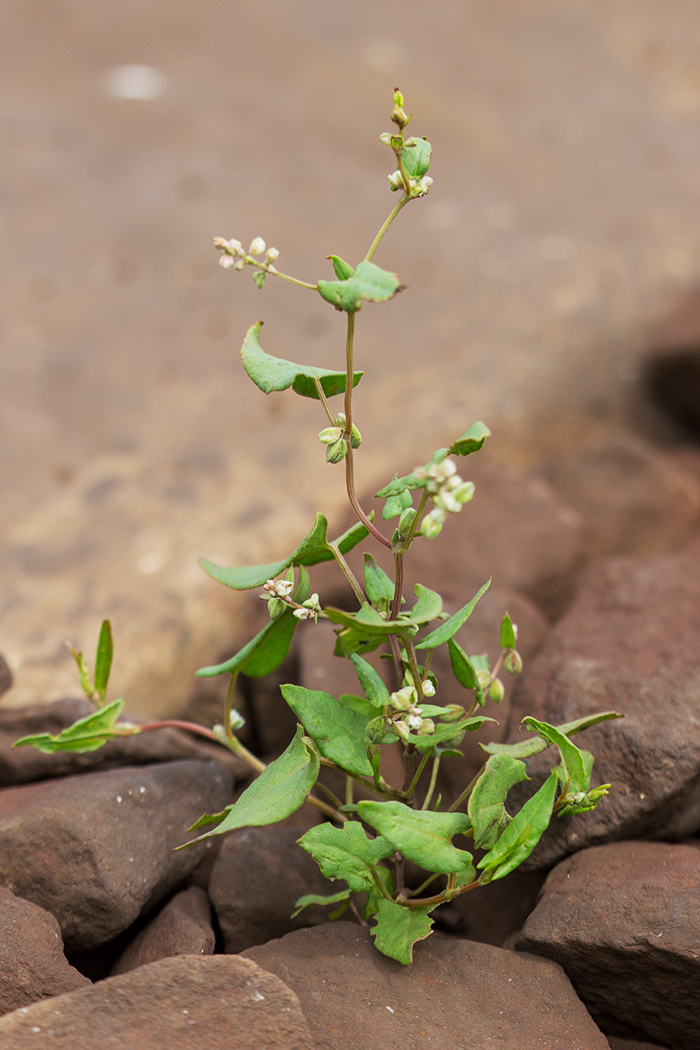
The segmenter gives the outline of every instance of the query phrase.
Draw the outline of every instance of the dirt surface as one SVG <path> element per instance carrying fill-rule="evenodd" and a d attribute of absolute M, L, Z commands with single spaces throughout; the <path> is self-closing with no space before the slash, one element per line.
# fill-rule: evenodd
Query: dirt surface
<path fill-rule="evenodd" d="M 656 325 L 688 297 L 700 274 L 699 18 L 694 0 L 436 0 L 428 4 L 262 0 L 251 6 L 215 0 L 128 0 L 102 5 L 82 0 L 5 0 L 0 40 L 2 192 L 0 278 L 0 484 L 5 495 L 0 523 L 0 648 L 14 672 L 13 704 L 63 695 L 74 683 L 63 640 L 92 648 L 102 616 L 112 616 L 117 642 L 114 684 L 134 708 L 155 713 L 179 708 L 191 690 L 192 670 L 232 647 L 241 608 L 235 597 L 216 588 L 195 565 L 198 554 L 232 565 L 284 556 L 309 527 L 317 508 L 340 514 L 343 480 L 323 465 L 315 435 L 324 422 L 306 401 L 256 393 L 239 370 L 238 349 L 247 326 L 264 317 L 264 347 L 275 354 L 332 367 L 342 351 L 342 323 L 315 294 L 269 283 L 260 294 L 247 276 L 218 269 L 211 236 L 265 237 L 281 251 L 280 266 L 308 280 L 332 276 L 324 257 L 331 251 L 357 261 L 394 201 L 384 180 L 392 158 L 377 139 L 388 123 L 391 90 L 399 83 L 416 115 L 412 129 L 434 142 L 434 186 L 428 198 L 409 206 L 375 261 L 398 271 L 408 290 L 387 307 L 367 307 L 358 318 L 358 364 L 372 373 L 358 391 L 357 416 L 365 440 L 359 465 L 361 489 L 382 483 L 482 417 L 494 430 L 493 455 L 526 467 L 624 419 L 640 361 L 653 342 Z M 135 62 L 155 69 L 138 99 L 125 97 L 114 68 Z"/>

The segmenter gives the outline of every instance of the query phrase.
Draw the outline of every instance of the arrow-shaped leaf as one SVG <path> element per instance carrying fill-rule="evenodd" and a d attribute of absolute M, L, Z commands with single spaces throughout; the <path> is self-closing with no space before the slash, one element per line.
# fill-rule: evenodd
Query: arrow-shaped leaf
<path fill-rule="evenodd" d="M 358 805 L 358 814 L 408 859 L 429 871 L 447 874 L 463 870 L 472 864 L 472 855 L 451 845 L 453 835 L 469 830 L 471 825 L 468 815 L 461 813 L 439 813 L 427 811 L 416 811 L 399 802 L 360 801 Z"/>
<path fill-rule="evenodd" d="M 344 879 L 353 892 L 365 892 L 374 885 L 372 870 L 380 861 L 390 856 L 395 848 L 381 836 L 370 841 L 359 821 L 347 821 L 341 829 L 327 823 L 315 826 L 298 840 L 299 845 L 316 860 L 323 874 L 332 881 L 338 878 Z"/>
<path fill-rule="evenodd" d="M 397 275 L 384 270 L 369 261 L 361 261 L 351 277 L 337 281 L 330 281 L 319 280 L 317 286 L 320 295 L 337 309 L 347 312 L 355 312 L 361 309 L 362 301 L 368 301 L 377 303 L 389 300 L 399 291 L 400 283 Z"/>
<path fill-rule="evenodd" d="M 56 735 L 45 733 L 24 737 L 14 742 L 13 747 L 26 746 L 34 746 L 41 752 L 49 754 L 65 751 L 77 753 L 84 753 L 97 750 L 116 735 L 114 727 L 123 709 L 124 700 L 118 699 L 79 720 Z"/>
<path fill-rule="evenodd" d="M 314 366 L 301 365 L 269 355 L 260 348 L 258 338 L 263 322 L 257 322 L 247 332 L 241 351 L 241 356 L 245 370 L 257 387 L 267 394 L 292 388 L 298 395 L 319 400 L 319 395 L 315 380 L 319 381 L 324 393 L 328 397 L 344 392 L 346 387 L 346 373 L 334 371 Z M 353 386 L 357 385 L 364 372 L 353 372 Z"/>

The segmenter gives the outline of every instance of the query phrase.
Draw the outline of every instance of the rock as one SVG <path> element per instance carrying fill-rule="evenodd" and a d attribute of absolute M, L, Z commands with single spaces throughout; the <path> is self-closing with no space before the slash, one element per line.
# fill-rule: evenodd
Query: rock
<path fill-rule="evenodd" d="M 149 964 L 127 974 L 108 978 L 89 988 L 23 1009 L 0 1018 L 0 1044 L 4 1050 L 43 1050 L 48 1041 L 53 1050 L 110 1050 L 117 1045 L 124 1050 L 158 1050 L 183 1046 L 190 1050 L 313 1050 L 314 1045 L 296 995 L 277 978 L 245 958 L 222 956 L 181 956 Z"/>
<path fill-rule="evenodd" d="M 547 471 L 547 476 L 560 498 L 580 515 L 588 557 L 619 555 L 652 556 L 674 550 L 689 540 L 700 522 L 700 479 L 677 458 L 637 436 L 624 431 L 596 443 L 589 442 L 572 454 L 557 458 Z"/>
<path fill-rule="evenodd" d="M 646 361 L 644 381 L 655 402 L 691 437 L 696 441 L 700 440 L 700 352 L 697 345 L 680 348 L 668 348 Z"/>
<path fill-rule="evenodd" d="M 451 1043 L 463 1050 L 539 1050 L 560 1047 L 570 1050 L 608 1050 L 608 1044 L 580 1002 L 562 970 L 547 961 L 464 940 L 432 937 L 416 946 L 413 963 L 409 968 L 376 952 L 368 930 L 341 921 L 296 932 L 276 941 L 247 950 L 243 955 L 282 979 L 296 992 L 316 1045 L 324 1050 L 399 1050 L 420 1045 L 421 1050 L 440 1050 Z"/>
<path fill-rule="evenodd" d="M 231 778 L 221 766 L 191 759 L 143 767 L 130 767 L 3 789 L 0 794 L 0 884 L 51 912 L 58 919 L 68 952 L 99 946 L 129 926 L 141 912 L 152 907 L 185 878 L 206 854 L 206 843 L 177 853 L 171 850 L 188 839 L 187 828 L 205 812 L 219 812 L 230 798 Z"/>
<path fill-rule="evenodd" d="M 308 893 L 333 894 L 334 887 L 321 873 L 315 861 L 297 845 L 296 841 L 303 832 L 300 828 L 279 825 L 272 827 L 249 827 L 228 835 L 215 862 L 209 884 L 209 896 L 215 911 L 224 941 L 224 951 L 232 954 L 281 936 L 293 930 L 328 921 L 328 909 L 319 906 L 305 909 L 295 919 L 291 918 L 298 898 Z"/>
<path fill-rule="evenodd" d="M 700 614 L 700 542 L 696 541 L 679 553 L 647 560 L 624 558 L 611 560 L 589 570 L 573 605 L 549 635 L 542 650 L 522 675 L 513 698 L 510 740 L 518 740 L 517 725 L 528 714 L 557 725 L 597 711 L 616 710 L 624 714 L 624 720 L 600 725 L 577 737 L 577 743 L 595 755 L 594 784 L 612 783 L 612 790 L 593 812 L 554 821 L 524 866 L 546 868 L 572 851 L 613 839 L 650 837 L 674 840 L 694 833 L 700 825 L 700 784 L 697 773 L 700 756 L 700 700 L 697 687 L 697 625 Z M 555 760 L 552 748 L 527 763 L 534 782 L 515 788 L 509 798 L 520 803 L 537 787 Z"/>
<path fill-rule="evenodd" d="M 8 888 L 0 887 L 0 1015 L 79 988 L 92 983 L 68 963 L 63 953 L 60 929 L 56 919 L 40 907 L 16 896 Z"/>
<path fill-rule="evenodd" d="M 52 704 L 37 704 L 22 708 L 0 709 L 0 787 L 94 770 L 141 765 L 187 758 L 212 759 L 220 763 L 242 780 L 250 775 L 249 767 L 224 748 L 197 738 L 185 732 L 169 728 L 130 737 L 115 738 L 96 751 L 79 754 L 68 752 L 45 754 L 30 746 L 13 748 L 14 743 L 23 736 L 44 733 L 56 734 L 95 710 L 87 700 L 65 699 Z M 126 713 L 121 720 L 138 721 Z"/>
<path fill-rule="evenodd" d="M 435 912 L 436 921 L 451 934 L 499 947 L 511 947 L 512 938 L 520 932 L 525 921 L 533 909 L 545 878 L 544 873 L 516 870 L 505 878 L 497 880 L 464 895 L 441 907 Z"/>
<path fill-rule="evenodd" d="M 215 945 L 215 935 L 211 923 L 211 908 L 206 893 L 197 886 L 192 886 L 175 895 L 134 939 L 119 958 L 112 971 L 113 975 L 123 974 L 146 964 L 166 958 L 182 955 L 213 955 Z"/>
<path fill-rule="evenodd" d="M 664 1047 L 644 1041 L 621 1039 L 609 1035 L 608 1039 L 611 1050 L 669 1050 L 669 1047 Z"/>
<path fill-rule="evenodd" d="M 543 955 L 560 963 L 601 1029 L 614 1035 L 656 1041 L 675 1050 L 698 1050 L 700 1043 L 697 1008 L 697 991 L 700 980 L 700 851 L 689 846 L 646 842 L 623 842 L 588 849 L 566 859 L 551 872 L 543 888 L 540 900 L 517 941 L 518 949 Z"/>

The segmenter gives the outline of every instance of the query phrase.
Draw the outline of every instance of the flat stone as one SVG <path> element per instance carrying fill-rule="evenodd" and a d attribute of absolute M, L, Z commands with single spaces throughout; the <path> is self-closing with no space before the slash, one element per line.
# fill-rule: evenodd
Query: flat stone
<path fill-rule="evenodd" d="M 700 784 L 697 773 L 700 762 L 700 705 L 697 663 L 697 625 L 700 614 L 700 542 L 695 541 L 678 553 L 651 559 L 616 558 L 592 568 L 585 576 L 572 607 L 550 633 L 540 653 L 522 673 L 513 699 L 510 740 L 520 739 L 516 728 L 527 714 L 556 725 L 599 711 L 618 710 L 625 719 L 601 724 L 575 738 L 578 744 L 595 755 L 593 783 L 612 783 L 612 789 L 593 812 L 553 821 L 524 867 L 547 868 L 568 853 L 613 839 L 651 837 L 671 840 L 694 834 L 700 823 Z M 552 747 L 526 763 L 533 782 L 517 786 L 509 796 L 517 805 L 540 784 L 555 760 Z"/>
<path fill-rule="evenodd" d="M 207 853 L 206 843 L 175 853 L 172 849 L 191 838 L 186 829 L 205 812 L 219 812 L 229 800 L 231 790 L 230 776 L 221 766 L 191 759 L 142 767 L 129 767 L 0 790 L 0 884 L 51 912 L 59 922 L 67 951 L 95 948 L 128 927 L 141 912 L 151 908 L 186 877 Z"/>
<path fill-rule="evenodd" d="M 190 1050 L 313 1050 L 314 1046 L 296 996 L 281 980 L 240 956 L 182 956 L 155 962 L 127 974 L 105 979 L 92 987 L 22 1009 L 0 1018 L 0 1043 L 4 1050 L 44 1050 L 48 1043 L 53 1050 L 159 1050 L 185 1046 Z"/>
<path fill-rule="evenodd" d="M 197 886 L 192 886 L 175 895 L 134 939 L 120 956 L 112 971 L 113 976 L 122 974 L 158 960 L 182 955 L 213 955 L 215 946 L 215 935 L 211 921 L 211 907 L 205 891 Z"/>
<path fill-rule="evenodd" d="M 68 963 L 64 955 L 60 927 L 55 918 L 37 905 L 16 896 L 5 887 L 0 887 L 0 1015 L 78 989 L 92 983 Z"/>
<path fill-rule="evenodd" d="M 296 842 L 304 830 L 284 825 L 271 827 L 249 827 L 226 836 L 212 870 L 208 891 L 223 936 L 225 952 L 232 954 L 281 936 L 296 929 L 328 921 L 328 909 L 319 906 L 304 909 L 295 919 L 291 917 L 298 899 L 308 893 L 333 894 L 333 886 L 321 873 L 316 863 Z"/>
<path fill-rule="evenodd" d="M 452 1044 L 463 1050 L 537 1050 L 560 1047 L 570 1050 L 610 1050 L 560 967 L 534 956 L 527 956 L 456 938 L 431 938 L 415 946 L 413 963 L 409 968 L 376 952 L 369 931 L 343 921 L 294 932 L 279 940 L 247 950 L 243 955 L 278 976 L 296 992 L 318 1050 L 399 1050 L 420 1045 L 421 1050 L 439 1050 Z"/>
<path fill-rule="evenodd" d="M 647 842 L 620 842 L 585 850 L 564 860 L 549 874 L 538 904 L 526 922 L 517 944 L 518 949 L 543 955 L 559 963 L 602 1030 L 618 1036 L 644 1039 L 681 1050 L 698 1050 L 700 1043 L 697 1008 L 697 991 L 700 981 L 700 850 L 689 846 Z"/>
<path fill-rule="evenodd" d="M 85 699 L 65 699 L 51 704 L 37 704 L 22 708 L 0 709 L 0 787 L 97 770 L 126 766 L 134 766 L 187 758 L 214 759 L 243 780 L 251 774 L 249 768 L 225 748 L 199 740 L 186 732 L 168 728 L 129 737 L 115 738 L 96 751 L 83 753 L 61 752 L 46 755 L 30 745 L 14 749 L 13 744 L 23 736 L 45 733 L 56 735 L 79 719 L 93 712 L 95 708 Z M 136 721 L 126 712 L 122 717 L 122 721 Z"/>

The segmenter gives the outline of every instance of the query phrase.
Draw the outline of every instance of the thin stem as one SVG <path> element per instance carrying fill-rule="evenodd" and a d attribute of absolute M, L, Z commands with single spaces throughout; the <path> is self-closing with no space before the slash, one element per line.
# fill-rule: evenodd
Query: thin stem
<path fill-rule="evenodd" d="M 322 403 L 331 426 L 335 426 L 335 419 L 331 411 L 330 405 L 328 401 L 319 378 L 317 376 L 313 376 L 313 381 L 320 400 Z"/>
<path fill-rule="evenodd" d="M 361 775 L 349 772 L 338 765 L 332 760 L 321 757 L 321 764 L 337 770 L 344 773 L 373 793 L 395 801 L 406 801 L 406 795 L 404 791 L 400 791 L 385 783 L 383 788 L 379 786 L 373 781 L 371 781 Z"/>
<path fill-rule="evenodd" d="M 230 680 L 226 696 L 224 711 L 224 730 L 228 738 L 232 739 L 234 735 L 231 725 L 231 715 L 233 695 L 238 672 L 234 671 L 230 676 Z"/>
<path fill-rule="evenodd" d="M 422 806 L 421 807 L 422 810 L 427 810 L 429 806 L 436 785 L 437 775 L 441 760 L 441 756 L 436 753 L 434 760 L 429 787 Z"/>
<path fill-rule="evenodd" d="M 409 789 L 413 779 L 413 770 L 415 766 L 416 746 L 412 743 L 408 743 L 404 748 L 403 754 L 404 770 L 403 793 L 404 797 L 408 799 Z"/>
<path fill-rule="evenodd" d="M 316 782 L 316 788 L 322 791 L 334 806 L 336 810 L 339 810 L 342 804 L 340 800 L 336 796 L 328 787 L 319 781 Z"/>
<path fill-rule="evenodd" d="M 416 513 L 415 517 L 408 534 L 402 541 L 400 546 L 395 553 L 405 555 L 408 551 L 414 539 L 419 528 L 422 514 L 428 499 L 428 493 L 427 488 L 423 488 L 422 495 Z"/>
<path fill-rule="evenodd" d="M 354 338 L 355 312 L 349 311 L 347 315 L 346 358 L 346 384 L 344 400 L 344 408 L 346 420 L 344 435 L 347 446 L 347 452 L 345 457 L 346 469 L 346 485 L 349 502 L 358 518 L 375 538 L 385 546 L 392 550 L 392 542 L 376 528 L 362 509 L 356 496 L 354 478 L 354 464 L 351 438 L 352 422 L 352 409 Z"/>
<path fill-rule="evenodd" d="M 346 776 L 345 791 L 345 805 L 348 806 L 352 805 L 354 802 L 354 792 L 353 781 L 350 776 Z"/>
<path fill-rule="evenodd" d="M 419 908 L 429 906 L 436 906 L 451 900 L 468 892 L 481 885 L 478 879 L 470 883 L 450 891 L 446 890 L 432 897 L 400 901 L 395 902 L 404 906 L 414 908 Z"/>
<path fill-rule="evenodd" d="M 371 869 L 371 874 L 377 887 L 385 898 L 394 904 L 394 900 L 374 868 Z"/>
<path fill-rule="evenodd" d="M 413 792 L 416 788 L 426 764 L 430 756 L 430 751 L 425 751 L 418 768 L 410 785 L 407 793 L 409 797 L 412 796 Z"/>
<path fill-rule="evenodd" d="M 447 812 L 455 812 L 459 809 L 469 796 L 473 790 L 483 770 L 483 764 L 482 766 L 475 776 L 448 809 Z"/>
<path fill-rule="evenodd" d="M 318 290 L 318 284 L 313 284 L 294 278 L 291 276 L 283 273 L 271 266 L 267 266 L 259 263 L 253 262 L 251 265 L 255 266 L 262 271 L 271 275 L 287 281 L 296 285 L 312 290 Z"/>
<path fill-rule="evenodd" d="M 391 212 L 381 227 L 373 241 L 365 257 L 365 261 L 371 261 L 371 260 L 387 230 L 400 211 L 411 198 L 408 195 L 404 194 L 398 203 Z"/>
<path fill-rule="evenodd" d="M 390 620 L 396 620 L 401 609 L 401 605 L 403 593 L 404 571 L 403 554 L 395 551 L 394 554 L 395 576 L 395 587 L 390 616 Z"/>
<path fill-rule="evenodd" d="M 165 728 L 172 728 L 185 730 L 204 737 L 216 743 L 221 744 L 220 740 L 213 731 L 197 724 L 182 720 L 165 720 L 157 722 L 137 725 L 132 727 L 120 726 L 118 722 L 112 731 L 119 736 L 130 736 Z"/>
<path fill-rule="evenodd" d="M 347 562 L 337 546 L 331 543 L 330 546 L 336 561 L 352 589 L 361 607 L 365 603 L 366 599 L 361 587 Z"/>
<path fill-rule="evenodd" d="M 417 694 L 417 701 L 419 704 L 424 700 L 421 679 L 414 647 L 412 642 L 409 638 L 405 638 L 405 650 Z"/>

